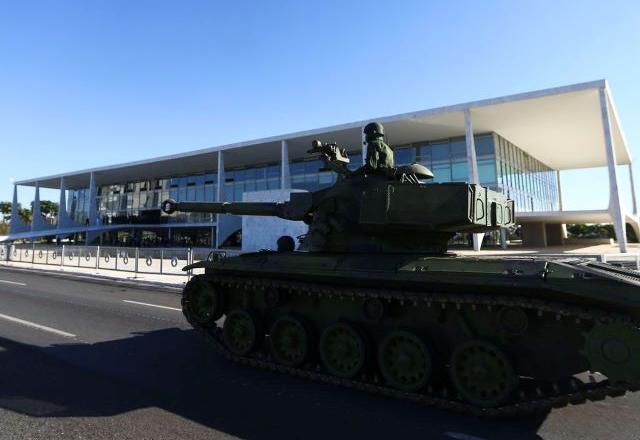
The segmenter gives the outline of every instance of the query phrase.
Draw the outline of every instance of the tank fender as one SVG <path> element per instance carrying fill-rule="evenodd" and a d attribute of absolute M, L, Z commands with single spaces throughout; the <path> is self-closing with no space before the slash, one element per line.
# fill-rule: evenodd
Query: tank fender
<path fill-rule="evenodd" d="M 211 263 L 211 262 L 206 260 L 202 260 L 185 266 L 182 269 L 182 271 L 188 271 L 194 269 L 200 268 L 204 268 L 208 267 Z"/>

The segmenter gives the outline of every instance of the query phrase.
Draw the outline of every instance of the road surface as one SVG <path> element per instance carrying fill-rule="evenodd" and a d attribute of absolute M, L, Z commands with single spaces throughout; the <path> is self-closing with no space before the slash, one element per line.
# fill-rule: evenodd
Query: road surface
<path fill-rule="evenodd" d="M 175 292 L 143 289 L 132 284 L 100 283 L 21 270 L 0 268 L 0 439 L 113 439 L 191 439 L 254 438 L 441 439 L 640 439 L 640 392 L 621 398 L 561 409 L 542 416 L 500 421 L 479 419 L 321 384 L 236 365 L 215 356 L 187 324 L 179 310 L 179 297 Z"/>

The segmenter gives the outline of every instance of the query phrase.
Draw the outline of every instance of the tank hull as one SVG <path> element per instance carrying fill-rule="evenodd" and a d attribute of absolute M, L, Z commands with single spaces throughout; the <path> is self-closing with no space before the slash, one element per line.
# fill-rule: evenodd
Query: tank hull
<path fill-rule="evenodd" d="M 519 414 L 623 393 L 640 385 L 640 335 L 636 323 L 640 315 L 640 274 L 584 260 L 558 260 L 523 258 L 481 258 L 395 254 L 377 255 L 287 252 L 261 252 L 192 265 L 206 268 L 206 274 L 194 276 L 183 293 L 183 312 L 192 325 L 201 331 L 222 354 L 233 360 L 298 375 L 475 414 L 488 415 Z"/>

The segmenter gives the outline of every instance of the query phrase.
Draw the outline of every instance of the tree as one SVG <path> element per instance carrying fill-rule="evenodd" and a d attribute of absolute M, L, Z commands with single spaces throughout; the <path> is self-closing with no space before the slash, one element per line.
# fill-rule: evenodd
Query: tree
<path fill-rule="evenodd" d="M 30 223 L 32 220 L 32 211 L 28 209 L 22 208 L 20 208 L 18 212 L 20 217 L 22 221 L 26 223 Z"/>
<path fill-rule="evenodd" d="M 46 215 L 50 217 L 52 217 L 57 216 L 59 209 L 59 203 L 48 200 L 43 200 L 41 203 L 41 212 Z"/>
<path fill-rule="evenodd" d="M 614 230 L 613 225 L 609 224 L 575 224 L 571 225 L 567 225 L 567 231 L 573 236 L 580 238 L 615 238 L 615 234 Z"/>
<path fill-rule="evenodd" d="M 12 208 L 12 203 L 7 201 L 0 201 L 0 213 L 2 216 L 2 220 L 5 221 L 6 217 L 10 216 Z M 20 204 L 18 204 L 18 208 L 20 209 L 21 208 Z"/>
<path fill-rule="evenodd" d="M 41 213 L 48 217 L 54 217 L 57 215 L 59 208 L 59 204 L 55 202 L 48 200 L 42 200 L 40 203 L 40 207 Z M 33 212 L 34 202 L 31 202 L 31 208 Z"/>

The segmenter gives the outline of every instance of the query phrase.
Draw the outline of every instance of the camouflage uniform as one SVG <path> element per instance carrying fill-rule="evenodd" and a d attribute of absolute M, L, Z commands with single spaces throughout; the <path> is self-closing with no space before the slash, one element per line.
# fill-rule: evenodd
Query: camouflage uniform
<path fill-rule="evenodd" d="M 367 154 L 365 162 L 365 166 L 367 166 L 373 170 L 377 170 L 385 168 L 393 168 L 395 167 L 393 150 L 384 142 L 383 137 L 379 137 L 372 140 L 367 140 Z"/>

